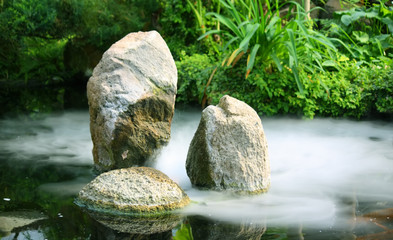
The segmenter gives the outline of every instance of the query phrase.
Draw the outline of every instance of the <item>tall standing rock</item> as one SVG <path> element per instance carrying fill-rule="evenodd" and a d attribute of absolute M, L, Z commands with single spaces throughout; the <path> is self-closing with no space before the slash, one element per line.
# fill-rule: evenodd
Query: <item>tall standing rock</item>
<path fill-rule="evenodd" d="M 175 97 L 177 89 L 177 69 L 171 54 L 164 40 L 156 31 L 131 33 L 111 46 L 103 55 L 101 60 L 94 70 L 92 76 L 87 83 L 87 95 L 89 104 L 91 137 L 93 141 L 93 154 L 96 171 L 102 171 L 139 165 L 144 165 L 145 161 L 153 155 L 157 149 L 169 142 L 171 122 L 174 111 Z"/>
<path fill-rule="evenodd" d="M 217 106 L 209 106 L 203 111 L 199 126 L 190 145 L 186 162 L 186 167 L 187 173 L 193 185 L 204 188 L 216 190 L 230 190 L 235 192 L 248 193 L 260 193 L 268 190 L 270 183 L 270 161 L 269 161 L 267 144 L 261 120 L 255 111 L 245 103 L 229 96 L 223 96 Z"/>

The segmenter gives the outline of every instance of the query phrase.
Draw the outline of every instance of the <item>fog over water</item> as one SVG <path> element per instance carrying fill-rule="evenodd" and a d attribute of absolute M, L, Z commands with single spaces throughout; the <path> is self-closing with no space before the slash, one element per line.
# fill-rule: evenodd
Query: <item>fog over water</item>
<path fill-rule="evenodd" d="M 173 121 L 171 141 L 161 152 L 152 165 L 165 173 L 183 187 L 194 203 L 182 211 L 188 215 L 200 215 L 219 220 L 267 224 L 273 226 L 285 226 L 302 224 L 319 228 L 344 227 L 356 216 L 373 209 L 393 208 L 393 123 L 379 122 L 323 119 L 306 120 L 283 118 L 261 118 L 268 142 L 271 165 L 271 188 L 267 194 L 249 197 L 238 197 L 220 192 L 200 191 L 192 187 L 185 170 L 185 162 L 189 145 L 200 120 L 201 111 L 185 111 L 177 110 Z M 57 163 L 65 167 L 80 166 L 92 166 L 92 145 L 90 137 L 88 112 L 66 112 L 65 114 L 55 115 L 36 121 L 0 120 L 0 151 L 17 159 L 42 163 Z M 93 177 L 86 177 L 91 172 L 83 172 L 81 176 L 71 181 L 43 185 L 40 189 L 66 194 L 75 194 Z"/>
<path fill-rule="evenodd" d="M 324 119 L 305 120 L 284 118 L 261 118 L 268 142 L 271 165 L 271 188 L 267 194 L 251 197 L 237 197 L 222 193 L 201 191 L 193 189 L 185 171 L 185 162 L 189 144 L 199 123 L 200 111 L 186 112 L 177 111 L 174 119 L 171 142 L 161 153 L 155 166 L 180 184 L 186 191 L 192 200 L 196 202 L 184 211 L 188 214 L 197 214 L 217 219 L 238 222 L 245 221 L 273 225 L 283 226 L 303 224 L 326 228 L 333 228 L 345 227 L 354 218 L 353 205 L 359 206 L 359 202 L 372 202 L 381 208 L 393 207 L 393 123 Z"/>

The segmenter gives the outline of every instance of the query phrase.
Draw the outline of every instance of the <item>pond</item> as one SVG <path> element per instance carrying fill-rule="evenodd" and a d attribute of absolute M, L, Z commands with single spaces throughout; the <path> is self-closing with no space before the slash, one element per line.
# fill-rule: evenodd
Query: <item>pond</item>
<path fill-rule="evenodd" d="M 305 120 L 286 118 L 262 118 L 268 142 L 272 173 L 271 188 L 267 194 L 248 197 L 238 197 L 220 192 L 202 191 L 192 188 L 185 170 L 185 162 L 189 144 L 200 120 L 200 110 L 177 110 L 173 121 L 171 142 L 162 151 L 152 166 L 164 172 L 184 189 L 192 200 L 192 204 L 180 212 L 178 218 L 173 219 L 164 227 L 154 227 L 163 222 L 168 223 L 168 219 L 106 219 L 85 211 L 74 204 L 73 200 L 81 188 L 95 177 L 92 171 L 92 145 L 89 129 L 89 116 L 87 111 L 67 111 L 63 113 L 47 115 L 35 120 L 24 118 L 0 120 L 0 239 L 7 239 L 191 239 L 190 232 L 194 239 L 389 239 L 393 234 L 393 122 L 359 121 L 324 119 Z"/>

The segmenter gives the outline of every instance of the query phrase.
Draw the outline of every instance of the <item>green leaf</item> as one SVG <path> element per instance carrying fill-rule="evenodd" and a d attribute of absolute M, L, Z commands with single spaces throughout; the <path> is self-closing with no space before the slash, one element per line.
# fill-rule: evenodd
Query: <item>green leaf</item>
<path fill-rule="evenodd" d="M 251 71 L 254 65 L 255 60 L 256 56 L 257 53 L 260 46 L 259 44 L 255 44 L 249 56 L 247 66 L 247 71 Z"/>
<path fill-rule="evenodd" d="M 298 72 L 298 59 L 296 50 L 296 46 L 295 41 L 294 34 L 292 29 L 287 29 L 287 32 L 289 36 L 290 41 L 285 44 L 286 45 L 289 52 L 289 57 L 290 57 L 289 61 L 289 65 L 292 70 L 294 76 L 300 93 L 302 96 L 304 93 L 302 83 L 301 84 Z"/>
<path fill-rule="evenodd" d="M 374 9 L 371 10 L 373 11 L 367 12 L 363 15 L 367 18 L 379 18 L 378 15 L 378 10 Z"/>
<path fill-rule="evenodd" d="M 344 55 L 341 55 L 338 60 L 340 62 L 344 62 L 350 60 L 349 58 Z"/>
<path fill-rule="evenodd" d="M 211 30 L 202 35 L 197 39 L 198 41 L 203 39 L 207 36 L 218 33 L 220 33 L 223 31 L 219 30 Z"/>
<path fill-rule="evenodd" d="M 355 11 L 357 12 L 353 13 L 351 17 L 353 22 L 358 20 L 363 17 L 367 16 L 367 13 L 363 11 Z M 369 14 L 369 17 L 373 16 L 375 14 Z"/>
<path fill-rule="evenodd" d="M 386 24 L 391 34 L 392 33 L 393 35 L 393 19 L 385 17 L 386 18 L 382 18 L 381 21 L 385 24 Z"/>
<path fill-rule="evenodd" d="M 234 37 L 230 39 L 226 44 L 223 49 L 224 53 L 227 49 L 231 44 L 239 39 L 239 37 Z"/>
<path fill-rule="evenodd" d="M 172 238 L 175 240 L 193 240 L 192 230 L 190 224 L 181 224 L 181 225 L 180 229 L 176 232 L 174 237 Z"/>
<path fill-rule="evenodd" d="M 292 29 L 287 29 L 287 32 L 289 36 L 290 42 L 286 44 L 288 44 L 288 49 L 291 57 L 293 58 L 295 66 L 297 67 L 298 65 L 298 59 L 297 54 L 295 41 L 294 34 Z"/>
<path fill-rule="evenodd" d="M 246 36 L 241 42 L 239 46 L 239 48 L 243 49 L 245 47 L 246 47 L 245 49 L 246 51 L 247 49 L 246 45 L 247 46 L 248 45 L 251 39 L 254 35 L 257 30 L 258 30 L 259 26 L 259 24 L 255 24 L 252 28 L 247 34 Z"/>
<path fill-rule="evenodd" d="M 187 1 L 189 5 L 192 9 L 193 10 L 195 15 L 197 18 L 199 25 L 202 26 L 203 24 L 203 20 L 201 15 L 196 8 L 195 8 L 193 3 L 189 0 L 187 0 Z"/>
<path fill-rule="evenodd" d="M 243 38 L 243 34 L 242 33 L 234 23 L 228 18 L 222 15 L 215 13 L 208 13 L 207 16 L 212 15 L 221 23 L 228 27 L 235 35 Z"/>
<path fill-rule="evenodd" d="M 277 56 L 275 52 L 276 51 L 272 51 L 271 56 L 276 65 L 280 72 L 282 71 L 282 65 L 280 60 Z"/>
<path fill-rule="evenodd" d="M 343 15 L 341 18 L 341 22 L 346 26 L 348 26 L 352 23 L 352 19 L 351 16 L 347 15 Z"/>
<path fill-rule="evenodd" d="M 227 0 L 227 2 L 230 7 L 228 8 L 229 12 L 233 15 L 232 16 L 239 25 L 242 21 L 241 15 L 237 10 L 231 0 Z"/>
<path fill-rule="evenodd" d="M 369 42 L 369 35 L 367 33 L 360 31 L 353 31 L 353 33 L 352 33 L 356 40 L 359 41 L 359 42 L 364 44 Z"/>
<path fill-rule="evenodd" d="M 323 62 L 322 65 L 322 66 L 327 67 L 336 67 L 337 66 L 336 62 L 335 62 L 332 60 L 327 60 Z"/>
<path fill-rule="evenodd" d="M 358 20 L 362 17 L 365 17 L 366 15 L 366 13 L 362 11 L 362 12 L 357 11 L 355 12 L 350 15 L 344 15 L 341 17 L 341 21 L 344 25 L 348 26 L 354 22 Z M 371 17 L 371 14 L 370 15 Z"/>
<path fill-rule="evenodd" d="M 281 24 L 281 19 L 279 17 L 275 16 L 270 20 L 270 21 L 268 25 L 265 27 L 265 31 L 267 34 L 267 38 L 269 39 L 274 38 L 272 37 L 276 34 L 275 33 L 277 26 L 277 22 L 280 21 L 279 24 Z"/>

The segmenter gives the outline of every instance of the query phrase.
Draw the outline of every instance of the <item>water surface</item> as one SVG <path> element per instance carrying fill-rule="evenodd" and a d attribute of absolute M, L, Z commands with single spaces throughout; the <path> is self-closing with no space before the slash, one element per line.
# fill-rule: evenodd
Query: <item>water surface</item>
<path fill-rule="evenodd" d="M 268 142 L 271 165 L 271 190 L 266 194 L 250 197 L 238 197 L 221 192 L 201 191 L 192 187 L 185 170 L 185 161 L 189 144 L 200 120 L 200 110 L 177 110 L 173 121 L 171 142 L 161 152 L 156 161 L 150 164 L 164 172 L 183 187 L 194 203 L 182 211 L 184 218 L 172 231 L 145 235 L 143 239 L 169 239 L 184 230 L 191 229 L 195 239 L 298 239 L 301 235 L 306 239 L 336 239 L 349 238 L 392 234 L 393 202 L 393 124 L 387 122 L 322 119 L 306 120 L 283 118 L 262 118 Z M 0 219 L 7 220 L 21 215 L 30 216 L 39 214 L 39 217 L 30 217 L 34 222 L 11 229 L 0 226 L 0 236 L 5 239 L 99 239 L 124 237 L 124 233 L 112 229 L 75 206 L 72 201 L 82 187 L 95 177 L 92 172 L 92 146 L 89 130 L 89 118 L 87 110 L 50 115 L 38 120 L 20 119 L 0 119 Z"/>

